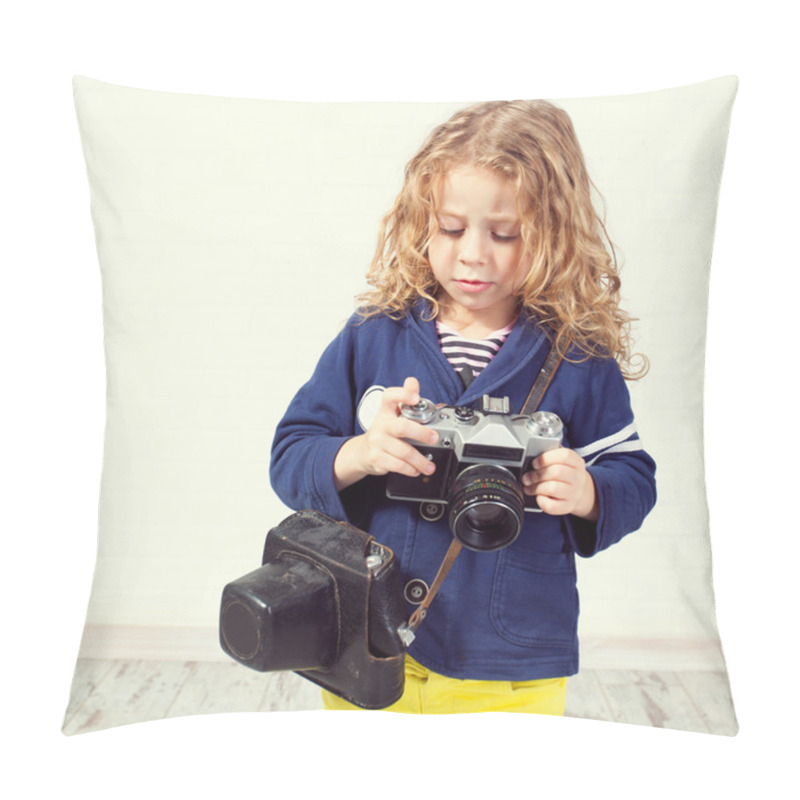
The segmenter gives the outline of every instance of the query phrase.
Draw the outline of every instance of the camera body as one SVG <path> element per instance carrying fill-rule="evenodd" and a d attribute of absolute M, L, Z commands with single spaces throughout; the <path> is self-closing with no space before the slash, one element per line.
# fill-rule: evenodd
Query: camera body
<path fill-rule="evenodd" d="M 240 663 L 260 672 L 291 670 L 362 708 L 383 708 L 397 701 L 403 693 L 405 648 L 399 632 L 406 613 L 397 563 L 391 550 L 377 543 L 367 532 L 314 511 L 301 511 L 291 516 L 267 533 L 261 567 L 224 586 L 222 594 L 219 627 L 221 649 Z"/>
<path fill-rule="evenodd" d="M 558 416 L 550 412 L 538 411 L 530 415 L 511 414 L 509 399 L 484 395 L 479 409 L 463 406 L 436 406 L 424 398 L 415 406 L 401 405 L 401 415 L 438 431 L 439 439 L 436 445 L 410 442 L 437 466 L 433 475 L 413 478 L 395 473 L 387 477 L 386 494 L 391 499 L 419 502 L 422 517 L 434 522 L 448 512 L 451 530 L 466 548 L 481 551 L 495 550 L 512 544 L 521 530 L 524 512 L 537 510 L 535 499 L 522 492 L 521 477 L 541 453 L 562 446 L 563 424 Z"/>

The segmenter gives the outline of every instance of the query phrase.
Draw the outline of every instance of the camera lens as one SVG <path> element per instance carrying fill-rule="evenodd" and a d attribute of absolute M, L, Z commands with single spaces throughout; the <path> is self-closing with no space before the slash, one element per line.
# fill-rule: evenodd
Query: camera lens
<path fill-rule="evenodd" d="M 222 610 L 222 634 L 227 645 L 235 656 L 244 661 L 252 659 L 258 651 L 260 644 L 260 637 L 258 623 L 251 609 L 240 602 L 233 601 L 227 604 Z"/>
<path fill-rule="evenodd" d="M 524 497 L 518 481 L 510 471 L 497 465 L 477 464 L 468 467 L 461 472 L 454 481 L 449 494 L 449 521 L 452 534 L 467 548 L 480 551 L 492 551 L 508 546 L 517 538 L 521 529 L 524 515 Z"/>

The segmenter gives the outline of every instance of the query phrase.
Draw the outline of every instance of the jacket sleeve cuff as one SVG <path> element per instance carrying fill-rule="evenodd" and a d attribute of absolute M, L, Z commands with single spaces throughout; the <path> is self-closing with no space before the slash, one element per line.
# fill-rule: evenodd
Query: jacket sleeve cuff
<path fill-rule="evenodd" d="M 566 519 L 567 533 L 570 543 L 579 556 L 590 557 L 621 540 L 625 535 L 638 529 L 653 503 L 645 505 L 643 499 L 637 491 L 631 475 L 620 475 L 613 470 L 598 465 L 589 469 L 595 483 L 599 509 L 598 519 L 595 523 L 570 515 Z"/>
<path fill-rule="evenodd" d="M 380 487 L 376 486 L 373 478 L 368 476 L 339 492 L 335 487 L 333 466 L 338 451 L 350 437 L 324 437 L 315 449 L 308 474 L 308 492 L 312 500 L 312 507 L 324 510 L 327 515 L 337 520 L 349 522 L 354 525 L 359 526 L 364 524 L 375 497 L 385 493 Z"/>
<path fill-rule="evenodd" d="M 341 498 L 335 486 L 333 466 L 337 453 L 348 437 L 320 437 L 309 460 L 308 471 L 306 475 L 307 485 L 307 492 L 311 499 L 311 507 L 324 511 L 330 517 L 344 522 L 348 518 Z"/>
<path fill-rule="evenodd" d="M 572 515 L 566 515 L 566 529 L 570 543 L 577 554 L 582 557 L 590 557 L 609 544 L 601 544 L 608 539 L 609 530 L 613 525 L 610 512 L 611 507 L 608 484 L 601 471 L 589 468 L 589 471 L 594 481 L 599 511 L 598 519 L 594 522 Z"/>
<path fill-rule="evenodd" d="M 589 557 L 595 554 L 600 548 L 599 543 L 601 539 L 600 533 L 605 526 L 605 520 L 604 503 L 600 496 L 600 486 L 596 487 L 600 511 L 597 521 L 593 522 L 570 514 L 565 517 L 565 526 L 570 544 L 576 553 L 582 557 Z"/>

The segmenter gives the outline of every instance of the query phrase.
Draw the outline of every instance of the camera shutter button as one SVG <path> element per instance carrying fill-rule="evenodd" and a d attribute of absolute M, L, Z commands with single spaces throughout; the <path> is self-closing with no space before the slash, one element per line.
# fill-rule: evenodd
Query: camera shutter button
<path fill-rule="evenodd" d="M 404 591 L 404 595 L 407 602 L 414 605 L 418 605 L 422 603 L 428 595 L 429 589 L 428 585 L 422 579 L 412 579 L 405 584 Z"/>

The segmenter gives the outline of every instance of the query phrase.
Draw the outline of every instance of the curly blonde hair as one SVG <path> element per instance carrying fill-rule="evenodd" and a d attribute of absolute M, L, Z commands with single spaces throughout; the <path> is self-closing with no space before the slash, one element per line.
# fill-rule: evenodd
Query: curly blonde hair
<path fill-rule="evenodd" d="M 630 325 L 633 319 L 620 309 L 620 276 L 614 247 L 592 202 L 592 185 L 569 114 L 546 101 L 485 102 L 462 110 L 434 130 L 406 167 L 403 186 L 388 214 L 382 220 L 375 256 L 366 275 L 371 289 L 359 296 L 359 312 L 364 318 L 381 313 L 400 319 L 420 297 L 430 301 L 434 317 L 439 312 L 439 288 L 428 259 L 428 247 L 439 230 L 434 205 L 436 184 L 452 168 L 465 165 L 492 170 L 506 177 L 515 188 L 523 244 L 520 262 L 529 268 L 516 289 L 521 308 L 547 328 L 563 355 L 571 346 L 585 357 L 615 357 L 627 380 L 642 378 L 649 366 L 645 356 L 631 354 Z"/>

